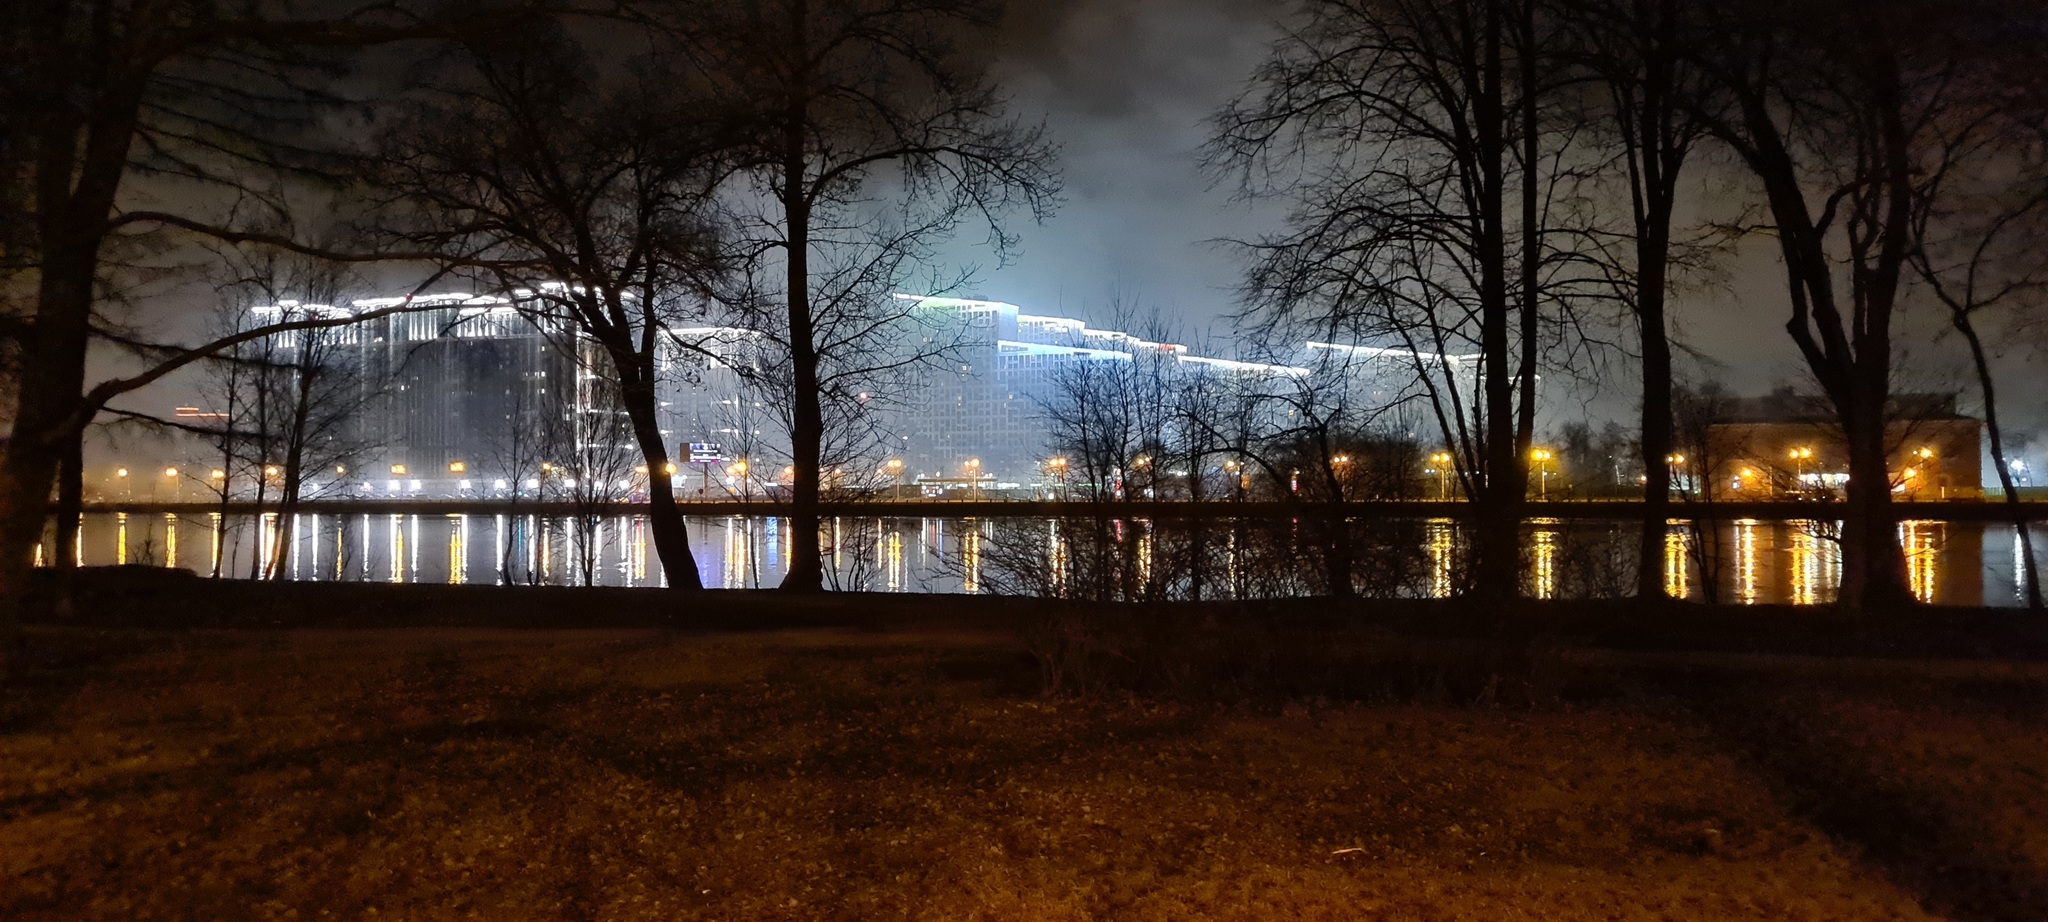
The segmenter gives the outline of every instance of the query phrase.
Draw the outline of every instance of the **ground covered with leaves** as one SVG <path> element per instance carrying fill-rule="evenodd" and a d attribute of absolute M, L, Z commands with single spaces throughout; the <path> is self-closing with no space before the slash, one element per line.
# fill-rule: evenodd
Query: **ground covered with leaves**
<path fill-rule="evenodd" d="M 2029 665 L 1886 666 L 1761 659 L 1683 667 L 1592 656 L 1572 660 L 1600 692 L 1512 710 L 1463 702 L 1048 700 L 1038 696 L 1038 671 L 1012 632 L 936 629 L 733 632 L 451 630 L 142 632 L 41 628 L 31 636 L 46 654 L 8 680 L 0 721 L 0 919 L 396 918 L 1181 920 L 1186 919 L 2010 919 L 2048 917 L 2048 727 L 2041 676 Z"/>

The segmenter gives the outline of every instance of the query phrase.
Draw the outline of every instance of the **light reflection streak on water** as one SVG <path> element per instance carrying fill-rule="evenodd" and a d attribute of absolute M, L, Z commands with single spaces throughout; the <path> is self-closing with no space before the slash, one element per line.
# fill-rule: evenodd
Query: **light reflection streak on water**
<path fill-rule="evenodd" d="M 1735 564 L 1738 602 L 1747 606 L 1758 603 L 1758 552 L 1756 538 L 1757 521 L 1751 519 L 1739 519 L 1734 524 Z"/>
<path fill-rule="evenodd" d="M 1792 523 L 1789 527 L 1791 531 L 1791 603 L 1797 605 L 1814 605 L 1819 603 L 1818 586 L 1820 556 L 1816 547 L 1817 538 L 1811 529 L 1802 527 L 1803 523 Z"/>
<path fill-rule="evenodd" d="M 977 522 L 973 520 L 965 522 L 962 536 L 963 590 L 968 593 L 980 593 L 981 546 L 982 536 Z"/>
<path fill-rule="evenodd" d="M 128 556 L 127 526 L 128 520 L 128 513 L 117 513 L 116 565 L 126 565 Z"/>
<path fill-rule="evenodd" d="M 301 564 L 303 555 L 299 553 L 299 544 L 301 515 L 296 513 L 291 518 L 290 529 L 290 537 L 287 547 L 287 552 L 292 581 L 301 579 Z M 313 535 L 313 539 L 317 542 L 317 528 Z"/>
<path fill-rule="evenodd" d="M 165 567 L 175 569 L 178 565 L 178 516 L 173 513 L 165 513 L 166 532 Z"/>
<path fill-rule="evenodd" d="M 1055 597 L 1064 598 L 1067 594 L 1069 557 L 1066 542 L 1060 533 L 1058 522 L 1048 522 L 1048 561 L 1052 592 Z"/>
<path fill-rule="evenodd" d="M 2018 532 L 2018 528 L 2031 528 L 2031 524 L 2021 524 L 2015 531 L 2011 545 L 2012 555 L 2013 601 L 2015 605 L 2025 605 L 2027 601 L 2025 585 L 2025 545 Z"/>
<path fill-rule="evenodd" d="M 210 514 L 209 549 L 210 554 L 209 567 L 210 574 L 216 576 L 221 574 L 220 556 L 222 545 L 223 516 L 218 512 Z"/>
<path fill-rule="evenodd" d="M 404 583 L 403 561 L 404 545 L 402 515 L 393 514 L 388 517 L 387 528 L 387 558 L 389 565 L 388 580 L 393 583 Z"/>
<path fill-rule="evenodd" d="M 32 565 L 39 568 L 45 565 L 44 556 L 44 542 L 38 541 L 35 548 L 33 561 Z"/>
<path fill-rule="evenodd" d="M 449 525 L 448 552 L 448 581 L 451 585 L 467 583 L 465 550 L 468 526 L 468 515 L 448 515 Z"/>
<path fill-rule="evenodd" d="M 81 567 L 85 565 L 84 546 L 84 518 L 81 513 L 79 526 L 74 532 L 73 550 L 74 560 L 74 566 Z M 216 521 L 220 518 L 216 515 Z"/>
<path fill-rule="evenodd" d="M 888 564 L 887 568 L 888 590 L 892 592 L 899 592 L 903 589 L 905 573 L 904 568 L 903 543 L 901 532 L 892 528 L 887 531 L 888 553 Z"/>
<path fill-rule="evenodd" d="M 1682 599 L 1690 598 L 1689 535 L 1683 529 L 1688 524 L 1673 520 L 1668 522 L 1664 545 L 1664 589 L 1667 598 Z"/>
<path fill-rule="evenodd" d="M 1534 598 L 1545 600 L 1554 598 L 1556 593 L 1556 577 L 1555 572 L 1558 533 L 1554 529 L 1558 519 L 1536 519 L 1531 521 L 1535 528 L 1533 536 L 1534 563 L 1532 593 Z"/>
<path fill-rule="evenodd" d="M 361 516 L 360 528 L 361 558 L 361 578 L 365 583 L 372 580 L 372 556 L 371 517 L 366 513 Z"/>
<path fill-rule="evenodd" d="M 1138 526 L 1138 532 L 1136 553 L 1138 573 L 1137 580 L 1140 592 L 1149 594 L 1154 564 L 1155 545 L 1149 522 L 1141 522 Z"/>
<path fill-rule="evenodd" d="M 832 558 L 834 569 L 842 567 L 841 547 L 842 543 L 841 536 L 841 521 L 839 517 L 833 517 L 831 524 L 831 532 L 830 541 L 832 548 Z"/>
<path fill-rule="evenodd" d="M 645 581 L 647 574 L 647 540 L 647 523 L 644 518 L 636 517 L 632 521 L 632 574 L 633 584 L 637 585 Z"/>
<path fill-rule="evenodd" d="M 1909 585 L 1916 599 L 1923 603 L 1933 603 L 1936 593 L 1939 550 L 1944 536 L 1944 526 L 1938 522 L 1914 520 L 1900 523 L 1899 529 L 1901 542 L 1905 553 Z"/>
<path fill-rule="evenodd" d="M 725 589 L 736 589 L 745 588 L 744 564 L 746 551 L 744 532 L 740 516 L 731 516 L 726 521 L 724 531 L 723 568 L 723 584 Z"/>
<path fill-rule="evenodd" d="M 259 525 L 259 540 L 258 559 L 260 563 L 259 571 L 266 579 L 271 575 L 277 547 L 276 538 L 280 525 L 277 512 L 261 514 Z"/>
<path fill-rule="evenodd" d="M 1430 596 L 1434 598 L 1449 598 L 1453 590 L 1455 543 L 1454 526 L 1448 518 L 1430 519 L 1427 528 L 1427 554 L 1430 570 Z"/>
<path fill-rule="evenodd" d="M 1240 584 L 1237 547 L 1237 536 L 1234 530 L 1226 535 L 1225 547 L 1226 579 L 1225 584 L 1229 587 L 1234 596 L 1240 594 Z"/>

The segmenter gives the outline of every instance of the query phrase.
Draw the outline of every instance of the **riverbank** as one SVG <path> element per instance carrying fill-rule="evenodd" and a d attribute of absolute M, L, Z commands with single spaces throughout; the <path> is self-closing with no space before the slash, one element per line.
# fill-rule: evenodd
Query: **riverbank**
<path fill-rule="evenodd" d="M 2048 908 L 2048 684 L 2039 665 L 1986 658 L 1943 662 L 1769 656 L 1560 650 L 1551 694 L 1538 701 L 1409 691 L 1356 701 L 1254 696 L 1203 701 L 1111 694 L 1084 701 L 1044 699 L 1030 646 L 1008 627 L 936 621 L 883 599 L 866 601 L 866 623 L 761 629 L 491 628 L 148 630 L 37 626 L 33 666 L 8 680 L 0 719 L 0 918 L 65 919 L 352 917 L 690 919 L 1408 919 L 1973 919 L 2041 917 Z"/>

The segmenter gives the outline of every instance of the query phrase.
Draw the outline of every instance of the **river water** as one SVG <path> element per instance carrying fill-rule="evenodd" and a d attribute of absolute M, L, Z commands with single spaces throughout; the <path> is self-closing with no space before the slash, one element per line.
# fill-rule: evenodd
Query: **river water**
<path fill-rule="evenodd" d="M 291 519 L 104 512 L 87 516 L 74 553 L 86 565 L 125 564 L 180 567 L 203 574 L 242 579 L 271 571 L 286 580 L 661 587 L 665 579 L 644 517 L 622 516 L 585 521 L 478 515 L 300 515 Z M 1288 523 L 1231 521 L 1160 526 L 1144 521 L 1115 521 L 1106 528 L 1040 519 L 844 518 L 828 520 L 823 535 L 831 587 L 866 591 L 1086 595 L 1095 573 L 1115 572 L 1166 597 L 1284 596 L 1317 592 L 1321 541 Z M 1706 527 L 1674 520 L 1665 539 L 1664 582 L 1673 595 L 1738 603 L 1826 604 L 1840 585 L 1841 560 L 1833 523 L 1736 520 Z M 1913 592 L 1937 604 L 2007 606 L 2022 604 L 2018 541 L 2010 525 L 1913 521 L 1900 525 Z M 1633 581 L 1634 524 L 1533 519 L 1525 526 L 1525 593 L 1540 599 L 1626 595 Z M 1373 523 L 1371 535 L 1358 539 L 1357 579 L 1366 594 L 1412 597 L 1448 596 L 1457 586 L 1467 541 L 1449 519 Z M 773 587 L 785 569 L 788 523 L 772 517 L 694 517 L 687 520 L 694 559 L 707 587 Z"/>

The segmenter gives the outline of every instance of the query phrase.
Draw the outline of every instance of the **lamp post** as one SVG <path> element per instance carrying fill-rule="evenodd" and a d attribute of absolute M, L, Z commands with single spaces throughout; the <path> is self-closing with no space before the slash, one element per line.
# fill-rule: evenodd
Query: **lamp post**
<path fill-rule="evenodd" d="M 1795 489 L 1803 492 L 1805 488 L 1805 463 L 1813 458 L 1813 450 L 1809 447 L 1800 447 L 1792 449 L 1789 455 L 1794 464 L 1795 472 Z"/>
<path fill-rule="evenodd" d="M 1670 481 L 1673 486 L 1683 492 L 1683 486 L 1681 476 L 1681 469 L 1686 461 L 1686 455 L 1673 453 L 1667 456 L 1666 460 Z"/>
<path fill-rule="evenodd" d="M 182 501 L 182 481 L 178 478 L 179 472 L 175 466 L 170 466 L 165 468 L 163 474 L 165 479 L 173 482 L 174 492 L 174 500 L 178 501 Z"/>
<path fill-rule="evenodd" d="M 747 477 L 750 466 L 747 459 L 742 458 L 735 461 L 728 469 L 729 479 L 737 480 L 740 492 L 740 498 L 744 501 L 751 497 Z"/>
<path fill-rule="evenodd" d="M 227 497 L 226 471 L 222 469 L 216 468 L 210 471 L 209 479 L 214 489 L 224 502 Z"/>
<path fill-rule="evenodd" d="M 129 479 L 129 470 L 125 467 L 120 467 L 115 471 L 115 475 L 120 482 L 123 488 L 124 497 L 132 500 L 132 483 Z"/>
<path fill-rule="evenodd" d="M 966 461 L 966 466 L 970 480 L 970 496 L 972 500 L 979 500 L 979 481 L 981 465 L 981 461 L 977 456 Z"/>
<path fill-rule="evenodd" d="M 1932 448 L 1923 446 L 1912 453 L 1918 460 L 1920 466 L 1929 469 L 1934 475 L 1937 483 L 1939 483 L 1937 454 Z M 1946 488 L 1942 485 L 1940 496 L 1945 499 Z M 1921 482 L 1925 482 L 1924 477 Z"/>
<path fill-rule="evenodd" d="M 1431 455 L 1429 460 L 1435 467 L 1429 471 L 1435 473 L 1439 482 L 1439 501 L 1448 501 L 1448 476 L 1453 458 L 1449 452 L 1439 452 Z"/>
<path fill-rule="evenodd" d="M 1348 478 L 1348 469 L 1352 459 L 1348 454 L 1336 454 L 1330 461 L 1338 492 L 1337 500 L 1341 501 L 1348 498 L 1347 482 Z"/>
<path fill-rule="evenodd" d="M 1547 499 L 1547 477 L 1550 472 L 1547 466 L 1548 462 L 1555 456 L 1549 449 L 1536 448 L 1531 450 L 1531 460 L 1537 464 L 1539 476 L 1539 499 Z"/>
<path fill-rule="evenodd" d="M 1056 496 L 1063 501 L 1067 498 L 1066 483 L 1066 476 L 1068 468 L 1068 459 L 1064 457 L 1055 457 L 1046 462 L 1047 471 L 1056 479 Z"/>
<path fill-rule="evenodd" d="M 900 499 L 900 486 L 901 476 L 905 466 L 902 458 L 892 458 L 886 462 L 885 467 L 892 486 L 892 499 Z"/>

